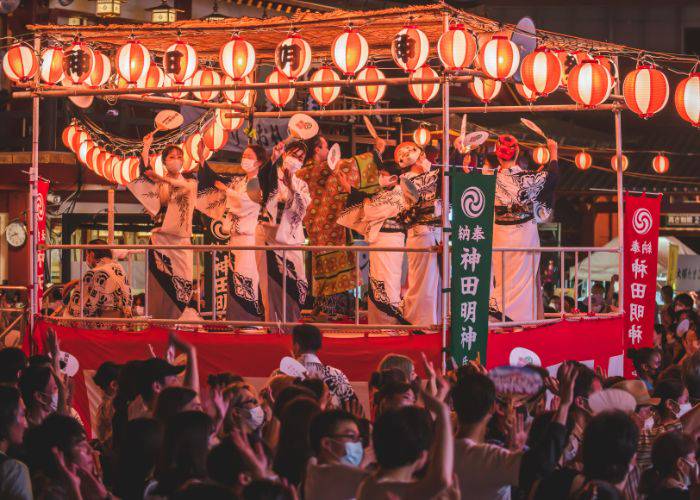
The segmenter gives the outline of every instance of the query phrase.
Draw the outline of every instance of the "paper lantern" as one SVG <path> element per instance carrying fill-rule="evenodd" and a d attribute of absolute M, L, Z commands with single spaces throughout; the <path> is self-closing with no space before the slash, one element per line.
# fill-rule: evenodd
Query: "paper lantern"
<path fill-rule="evenodd" d="M 367 61 L 369 53 L 369 49 L 366 39 L 354 28 L 348 28 L 333 41 L 331 48 L 331 53 L 332 59 L 336 67 L 346 76 L 353 76 L 364 67 Z"/>
<path fill-rule="evenodd" d="M 210 123 L 203 131 L 202 136 L 205 146 L 213 152 L 222 149 L 226 144 L 230 133 L 226 130 L 215 120 Z"/>
<path fill-rule="evenodd" d="M 236 89 L 231 90 L 226 90 L 222 91 L 223 96 L 228 102 L 233 103 L 241 103 L 249 99 L 249 95 L 253 93 L 253 90 Z M 222 79 L 222 84 L 227 85 L 233 85 L 237 83 L 237 82 L 232 79 L 229 75 L 224 75 Z M 250 84 L 251 80 L 249 76 L 245 76 L 239 83 Z"/>
<path fill-rule="evenodd" d="M 234 116 L 237 114 L 235 110 L 217 109 L 215 112 L 216 117 L 216 121 L 224 130 L 229 131 L 234 131 L 241 127 L 243 123 L 244 119 L 242 116 Z"/>
<path fill-rule="evenodd" d="M 310 66 L 312 58 L 312 52 L 310 46 L 298 33 L 294 33 L 278 44 L 275 50 L 275 64 L 278 70 L 291 80 L 295 80 L 306 73 Z"/>
<path fill-rule="evenodd" d="M 503 84 L 497 80 L 489 79 L 478 77 L 474 77 L 473 81 L 469 82 L 469 86 L 473 94 L 483 102 L 483 103 L 488 104 L 499 94 Z"/>
<path fill-rule="evenodd" d="M 101 149 L 99 154 L 95 160 L 94 167 L 95 173 L 99 175 L 104 177 L 104 171 L 106 162 L 111 159 L 111 155 L 108 151 Z"/>
<path fill-rule="evenodd" d="M 659 174 L 665 174 L 669 170 L 670 164 L 669 158 L 662 154 L 658 154 L 653 158 L 652 163 L 652 167 L 655 172 Z"/>
<path fill-rule="evenodd" d="M 589 59 L 593 59 L 590 54 L 581 51 L 571 52 L 564 50 L 554 50 L 553 52 L 558 58 L 562 68 L 561 81 L 562 87 L 566 87 L 568 83 L 568 76 L 572 69 L 584 61 Z"/>
<path fill-rule="evenodd" d="M 269 88 L 264 90 L 267 99 L 280 109 L 282 108 L 291 101 L 295 93 L 295 89 L 290 87 L 284 87 L 280 88 Z M 266 83 L 273 83 L 286 84 L 291 81 L 282 73 L 278 70 L 274 70 L 266 79 Z"/>
<path fill-rule="evenodd" d="M 614 88 L 619 76 L 618 66 L 609 58 L 604 56 L 597 55 L 592 58 L 597 60 L 602 66 L 606 68 L 611 75 L 611 87 Z"/>
<path fill-rule="evenodd" d="M 166 174 L 165 166 L 163 165 L 162 156 L 160 153 L 155 153 L 150 155 L 149 156 L 149 165 L 152 170 L 158 175 L 162 177 Z"/>
<path fill-rule="evenodd" d="M 221 78 L 218 72 L 208 68 L 197 70 L 193 76 L 191 84 L 194 87 L 208 85 L 221 85 Z M 205 102 L 213 101 L 219 94 L 220 90 L 200 90 L 198 91 L 192 91 L 194 97 Z"/>
<path fill-rule="evenodd" d="M 662 110 L 665 106 L 669 97 L 669 86 L 668 81 L 664 73 L 650 65 L 639 65 L 636 69 L 628 74 L 625 78 L 623 84 L 623 95 L 628 108 L 633 112 L 643 118 L 648 118 Z"/>
<path fill-rule="evenodd" d="M 617 155 L 613 155 L 611 158 L 611 165 L 612 169 L 616 172 L 618 171 L 618 166 Z M 629 162 L 627 156 L 623 154 L 622 157 L 622 172 L 626 171 L 629 165 Z"/>
<path fill-rule="evenodd" d="M 198 164 L 191 156 L 187 150 L 186 147 L 187 142 L 180 145 L 183 153 L 183 162 L 182 167 L 180 171 L 182 173 L 186 173 L 192 171 L 196 169 Z M 165 169 L 165 166 L 162 167 Z"/>
<path fill-rule="evenodd" d="M 592 159 L 591 155 L 584 151 L 581 151 L 575 155 L 575 163 L 576 167 L 580 170 L 585 170 L 589 169 L 592 165 Z"/>
<path fill-rule="evenodd" d="M 686 78 L 680 82 L 675 92 L 675 106 L 681 118 L 689 122 L 696 127 L 700 127 L 700 72 L 693 72 Z"/>
<path fill-rule="evenodd" d="M 93 144 L 88 150 L 85 157 L 85 164 L 90 171 L 96 172 L 96 166 L 95 162 L 98 157 L 101 150 L 97 145 L 93 143 Z"/>
<path fill-rule="evenodd" d="M 522 83 L 538 96 L 545 96 L 557 89 L 561 81 L 561 65 L 556 55 L 546 48 L 540 47 L 534 52 L 527 55 L 523 60 L 520 68 Z"/>
<path fill-rule="evenodd" d="M 89 134 L 81 128 L 76 132 L 71 139 L 71 150 L 77 155 L 82 144 L 91 139 L 90 138 Z"/>
<path fill-rule="evenodd" d="M 166 92 L 167 96 L 177 99 L 181 99 L 185 97 L 189 94 L 189 90 L 185 89 L 192 84 L 191 80 L 186 80 L 181 86 L 186 87 L 179 91 Z M 164 82 L 163 86 L 168 87 L 177 86 L 168 75 L 164 75 Z"/>
<path fill-rule="evenodd" d="M 447 32 L 443 33 L 439 39 L 437 45 L 438 55 L 444 67 L 448 71 L 456 71 L 468 68 L 474 60 L 477 49 L 476 41 L 473 35 L 465 29 L 464 24 L 451 24 Z"/>
<path fill-rule="evenodd" d="M 81 163 L 85 164 L 87 167 L 87 158 L 88 152 L 96 145 L 92 140 L 88 138 L 83 141 L 79 146 L 76 154 Z"/>
<path fill-rule="evenodd" d="M 512 76 L 517 69 L 520 63 L 520 56 L 519 51 L 516 45 L 506 37 L 502 35 L 495 35 L 491 40 L 484 45 L 479 53 L 479 60 L 482 71 L 491 78 L 496 80 L 503 81 Z"/>
<path fill-rule="evenodd" d="M 391 44 L 391 51 L 393 59 L 398 66 L 405 71 L 411 73 L 425 64 L 428 57 L 430 48 L 428 39 L 424 32 L 419 29 L 416 26 L 410 25 L 401 29 L 394 38 Z"/>
<path fill-rule="evenodd" d="M 120 163 L 121 159 L 118 155 L 113 155 L 110 159 L 105 161 L 103 169 L 103 177 L 109 182 L 114 183 L 116 182 L 114 173 L 115 169 L 115 165 Z"/>
<path fill-rule="evenodd" d="M 518 94 L 525 99 L 528 103 L 532 103 L 536 101 L 539 97 L 535 92 L 531 90 L 527 87 L 522 84 L 517 84 L 517 82 L 515 86 Z"/>
<path fill-rule="evenodd" d="M 139 82 L 139 86 L 145 88 L 152 88 L 163 87 L 165 82 L 165 78 L 163 70 L 159 66 L 152 61 L 149 68 L 143 80 Z"/>
<path fill-rule="evenodd" d="M 84 82 L 87 85 L 92 88 L 97 88 L 106 84 L 111 76 L 111 63 L 109 57 L 100 51 L 93 51 L 93 66 L 90 73 Z"/>
<path fill-rule="evenodd" d="M 309 91 L 313 99 L 320 105 L 324 107 L 334 101 L 340 94 L 340 86 L 324 86 L 322 87 L 310 87 Z M 341 80 L 338 74 L 328 65 L 322 67 L 311 76 L 310 81 L 314 82 L 331 81 L 337 82 Z"/>
<path fill-rule="evenodd" d="M 429 144 L 431 140 L 431 133 L 429 129 L 421 125 L 414 131 L 413 135 L 413 139 L 415 143 L 421 147 L 423 147 Z"/>
<path fill-rule="evenodd" d="M 3 57 L 3 69 L 5 76 L 14 82 L 20 84 L 28 84 L 36 74 L 39 69 L 39 63 L 34 52 L 30 47 L 19 43 L 10 47 Z"/>
<path fill-rule="evenodd" d="M 63 66 L 64 76 L 71 81 L 75 85 L 83 83 L 89 76 L 92 71 L 95 59 L 93 50 L 80 40 L 75 40 L 72 44 L 65 48 L 63 54 Z"/>
<path fill-rule="evenodd" d="M 237 34 L 234 34 L 229 41 L 220 49 L 219 58 L 220 66 L 223 71 L 232 78 L 237 81 L 242 79 L 252 71 L 255 65 L 256 56 L 255 51 L 252 45 Z"/>
<path fill-rule="evenodd" d="M 124 183 L 122 176 L 123 168 L 123 164 L 127 159 L 124 157 L 118 157 L 112 164 L 110 181 L 119 185 L 123 185 Z"/>
<path fill-rule="evenodd" d="M 386 91 L 386 85 L 378 84 L 372 84 L 374 85 L 356 86 L 356 93 L 361 99 L 370 105 L 375 105 L 378 101 L 382 99 Z M 384 80 L 386 75 L 374 65 L 368 65 L 357 74 L 356 81 L 369 81 Z"/>
<path fill-rule="evenodd" d="M 62 142 L 66 148 L 72 151 L 73 147 L 72 143 L 74 136 L 82 129 L 74 122 L 73 122 L 63 130 L 62 135 Z"/>
<path fill-rule="evenodd" d="M 138 176 L 139 166 L 140 162 L 138 157 L 134 156 L 129 156 L 124 159 L 121 164 L 121 176 L 122 184 L 127 184 L 134 181 Z"/>
<path fill-rule="evenodd" d="M 543 146 L 538 146 L 532 150 L 532 157 L 536 164 L 541 166 L 549 162 L 550 158 L 550 154 L 548 149 Z"/>
<path fill-rule="evenodd" d="M 439 88 L 439 83 L 408 83 L 409 91 L 413 98 L 417 100 L 419 103 L 424 104 L 431 100 L 437 95 Z M 411 74 L 409 81 L 420 79 L 438 78 L 438 74 L 426 64 Z"/>
<path fill-rule="evenodd" d="M 50 85 L 56 85 L 64 78 L 63 63 L 63 49 L 59 46 L 52 46 L 45 49 L 42 53 L 41 58 L 40 77 L 42 81 Z"/>
<path fill-rule="evenodd" d="M 183 146 L 183 151 L 194 162 L 194 166 L 190 166 L 187 171 L 194 169 L 197 165 L 211 157 L 213 153 L 204 143 L 203 157 L 199 156 L 199 145 L 204 142 L 203 136 L 200 132 L 192 134 L 188 137 Z M 182 171 L 185 171 L 184 166 Z"/>
<path fill-rule="evenodd" d="M 138 81 L 143 79 L 149 68 L 151 61 L 151 57 L 147 48 L 136 39 L 130 39 L 127 43 L 118 49 L 115 57 L 117 64 L 117 72 L 130 84 L 137 84 Z"/>
<path fill-rule="evenodd" d="M 178 38 L 175 42 L 167 48 L 164 54 L 162 63 L 164 74 L 168 76 L 176 84 L 182 84 L 193 76 L 198 66 L 197 54 L 193 46 L 186 42 Z"/>
<path fill-rule="evenodd" d="M 611 84 L 612 80 L 609 71 L 596 60 L 592 59 L 587 59 L 573 68 L 569 74 L 567 85 L 567 91 L 570 97 L 578 104 L 588 108 L 593 108 L 604 102 L 609 97 L 611 90 Z"/>

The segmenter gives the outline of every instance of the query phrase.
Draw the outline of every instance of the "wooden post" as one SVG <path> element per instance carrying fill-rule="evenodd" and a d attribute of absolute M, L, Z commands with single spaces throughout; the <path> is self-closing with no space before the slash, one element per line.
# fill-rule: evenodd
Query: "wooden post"
<path fill-rule="evenodd" d="M 115 196 L 114 189 L 108 189 L 108 235 L 107 242 L 110 246 L 114 245 L 114 194 Z"/>

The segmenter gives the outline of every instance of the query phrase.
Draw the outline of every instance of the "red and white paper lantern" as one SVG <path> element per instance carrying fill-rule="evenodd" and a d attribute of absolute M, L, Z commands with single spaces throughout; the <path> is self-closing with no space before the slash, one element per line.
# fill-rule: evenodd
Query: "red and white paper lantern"
<path fill-rule="evenodd" d="M 479 61 L 482 71 L 491 78 L 496 80 L 503 81 L 509 78 L 514 74 L 520 63 L 520 54 L 516 44 L 503 35 L 496 35 L 481 48 L 479 55 Z"/>
<path fill-rule="evenodd" d="M 428 39 L 424 32 L 413 25 L 409 25 L 400 30 L 393 39 L 391 46 L 391 51 L 393 59 L 398 66 L 405 71 L 411 73 L 420 67 L 424 65 L 428 57 L 430 48 Z"/>
<path fill-rule="evenodd" d="M 6 76 L 15 83 L 23 85 L 28 84 L 34 77 L 39 69 L 39 63 L 35 53 L 30 47 L 19 43 L 10 47 L 3 57 L 3 71 Z"/>
<path fill-rule="evenodd" d="M 652 163 L 652 167 L 655 172 L 659 174 L 664 174 L 669 171 L 670 166 L 670 162 L 668 157 L 662 154 L 658 154 L 653 158 Z"/>
<path fill-rule="evenodd" d="M 97 88 L 106 84 L 109 80 L 111 76 L 111 62 L 108 56 L 99 51 L 95 50 L 93 53 L 94 60 L 92 69 L 89 75 L 84 82 L 87 85 L 92 88 Z"/>
<path fill-rule="evenodd" d="M 307 72 L 310 66 L 312 58 L 312 52 L 310 46 L 298 33 L 294 33 L 278 44 L 275 50 L 275 64 L 278 70 L 291 80 L 296 80 Z"/>
<path fill-rule="evenodd" d="M 536 164 L 541 166 L 549 162 L 550 158 L 550 152 L 546 147 L 542 146 L 538 146 L 532 150 L 532 157 Z"/>
<path fill-rule="evenodd" d="M 356 86 L 356 93 L 363 101 L 370 105 L 374 105 L 384 97 L 387 88 L 386 85 L 380 84 L 371 84 L 373 85 Z M 384 73 L 374 65 L 368 65 L 358 73 L 356 79 L 358 81 L 376 81 L 385 79 Z"/>
<path fill-rule="evenodd" d="M 241 116 L 233 116 L 237 114 L 235 110 L 217 109 L 215 112 L 216 117 L 216 121 L 224 130 L 229 131 L 234 131 L 241 127 L 245 119 Z"/>
<path fill-rule="evenodd" d="M 40 77 L 43 82 L 52 85 L 56 85 L 64 78 L 63 63 L 63 49 L 59 46 L 50 46 L 43 50 L 41 57 Z"/>
<path fill-rule="evenodd" d="M 230 133 L 222 127 L 215 119 L 206 127 L 202 133 L 203 140 L 206 147 L 213 152 L 222 149 L 226 144 Z"/>
<path fill-rule="evenodd" d="M 444 67 L 448 71 L 457 71 L 468 68 L 473 62 L 476 54 L 477 48 L 476 40 L 470 32 L 466 30 L 463 24 L 451 24 L 447 32 L 443 33 L 439 39 L 437 45 L 438 55 Z"/>
<path fill-rule="evenodd" d="M 295 89 L 292 87 L 283 87 L 281 88 L 271 88 L 265 89 L 265 94 L 268 100 L 280 109 L 287 105 L 292 99 L 295 93 Z M 286 84 L 291 81 L 282 73 L 278 70 L 274 70 L 266 79 L 266 83 L 273 83 Z"/>
<path fill-rule="evenodd" d="M 690 123 L 696 127 L 700 127 L 700 72 L 694 72 L 680 82 L 676 89 L 674 98 L 676 109 L 682 119 Z"/>
<path fill-rule="evenodd" d="M 580 170 L 585 170 L 589 169 L 592 165 L 593 161 L 591 155 L 585 151 L 581 151 L 575 155 L 575 163 L 576 167 Z"/>
<path fill-rule="evenodd" d="M 431 133 L 428 127 L 420 126 L 414 131 L 413 136 L 414 142 L 421 147 L 423 147 L 429 144 L 431 140 Z"/>
<path fill-rule="evenodd" d="M 248 42 L 238 35 L 234 34 L 229 41 L 220 49 L 219 58 L 220 66 L 223 71 L 232 78 L 237 81 L 242 79 L 250 73 L 255 66 L 256 55 L 253 46 Z"/>
<path fill-rule="evenodd" d="M 622 159 L 622 172 L 624 172 L 628 169 L 629 163 L 627 156 L 623 154 L 621 157 Z M 611 158 L 611 165 L 612 169 L 616 172 L 618 171 L 618 166 L 617 155 L 613 155 Z"/>
<path fill-rule="evenodd" d="M 499 94 L 503 84 L 500 81 L 496 80 L 478 77 L 474 77 L 473 81 L 468 84 L 473 94 L 483 102 L 483 103 L 488 104 Z"/>
<path fill-rule="evenodd" d="M 413 80 L 424 79 L 438 79 L 438 74 L 433 69 L 426 65 L 424 65 L 411 74 L 409 78 L 409 91 L 413 98 L 417 100 L 419 103 L 424 104 L 431 100 L 437 95 L 439 88 L 439 83 L 412 83 Z"/>
<path fill-rule="evenodd" d="M 640 65 L 626 76 L 623 83 L 623 95 L 626 103 L 629 109 L 636 114 L 645 119 L 650 117 L 662 110 L 665 106 L 669 97 L 669 86 L 668 81 L 664 73 L 657 69 L 652 65 Z"/>
<path fill-rule="evenodd" d="M 536 93 L 529 88 L 521 84 L 516 83 L 515 87 L 518 94 L 525 99 L 528 103 L 532 103 L 536 101 L 539 97 Z"/>
<path fill-rule="evenodd" d="M 354 28 L 348 28 L 333 41 L 331 48 L 331 55 L 334 65 L 346 76 L 353 76 L 364 67 L 367 62 L 369 54 L 369 48 L 366 39 Z"/>
<path fill-rule="evenodd" d="M 340 86 L 323 86 L 321 87 L 310 87 L 309 91 L 313 99 L 320 105 L 324 107 L 334 101 L 340 94 Z M 310 79 L 311 82 L 333 81 L 335 82 L 340 81 L 340 78 L 336 72 L 329 66 L 323 66 L 313 74 Z"/>
<path fill-rule="evenodd" d="M 146 47 L 136 39 L 130 39 L 127 43 L 118 49 L 115 57 L 117 64 L 117 72 L 130 84 L 137 84 L 139 80 L 142 80 L 150 67 L 151 59 L 150 53 Z"/>
<path fill-rule="evenodd" d="M 568 76 L 567 91 L 570 97 L 578 104 L 588 108 L 593 108 L 603 103 L 609 97 L 611 90 L 612 78 L 608 70 L 596 60 L 592 59 L 587 59 L 573 68 Z"/>
<path fill-rule="evenodd" d="M 158 65 L 152 62 L 143 80 L 138 83 L 139 86 L 145 88 L 153 88 L 160 87 L 164 86 L 165 80 L 165 76 L 163 71 Z"/>
<path fill-rule="evenodd" d="M 219 73 L 209 68 L 197 70 L 192 78 L 191 86 L 195 87 L 198 86 L 221 85 L 221 78 Z M 202 101 L 207 102 L 214 100 L 219 95 L 220 91 L 218 90 L 202 90 L 194 91 L 193 89 L 192 93 L 196 98 Z"/>
<path fill-rule="evenodd" d="M 134 181 L 138 177 L 139 163 L 139 158 L 135 156 L 130 156 L 125 158 L 121 165 L 121 178 L 123 185 Z"/>
<path fill-rule="evenodd" d="M 63 69 L 65 77 L 71 81 L 75 85 L 83 83 L 89 76 L 92 71 L 95 59 L 93 50 L 82 41 L 76 40 L 64 49 L 63 58 Z"/>
<path fill-rule="evenodd" d="M 191 80 L 186 80 L 182 85 L 183 89 L 179 91 L 166 92 L 167 96 L 177 99 L 181 99 L 185 97 L 189 94 L 189 90 L 185 89 L 192 85 Z M 172 80 L 168 75 L 164 75 L 164 82 L 163 87 L 172 87 L 177 85 Z"/>
<path fill-rule="evenodd" d="M 73 151 L 72 141 L 74 136 L 79 132 L 80 128 L 75 122 L 73 122 L 63 130 L 62 135 L 62 141 L 65 147 Z"/>
<path fill-rule="evenodd" d="M 176 84 L 182 84 L 193 76 L 198 67 L 198 60 L 196 51 L 192 45 L 178 38 L 174 43 L 167 48 L 164 54 L 162 63 L 164 74 L 168 76 Z"/>
<path fill-rule="evenodd" d="M 250 94 L 254 91 L 250 90 L 240 89 L 233 89 L 231 90 L 226 90 L 222 91 L 223 98 L 231 103 L 242 103 L 248 99 Z M 237 83 L 244 84 L 250 84 L 251 82 L 250 76 L 246 76 L 240 81 L 236 82 L 228 75 L 224 75 L 221 82 L 225 85 L 233 85 Z"/>
<path fill-rule="evenodd" d="M 520 67 L 522 83 L 538 96 L 545 96 L 554 91 L 558 88 L 561 82 L 561 65 L 556 55 L 546 48 L 540 47 L 532 53 L 525 56 Z"/>

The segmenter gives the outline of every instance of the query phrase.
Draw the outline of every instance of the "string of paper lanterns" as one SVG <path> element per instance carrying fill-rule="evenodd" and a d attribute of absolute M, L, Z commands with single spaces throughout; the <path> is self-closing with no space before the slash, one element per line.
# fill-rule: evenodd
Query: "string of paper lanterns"
<path fill-rule="evenodd" d="M 320 106 L 325 107 L 336 99 L 340 93 L 340 87 L 336 86 L 324 86 L 320 87 L 311 87 L 309 91 L 312 97 Z M 310 81 L 317 82 L 336 81 L 340 81 L 340 78 L 334 70 L 328 65 L 324 65 L 311 76 Z"/>

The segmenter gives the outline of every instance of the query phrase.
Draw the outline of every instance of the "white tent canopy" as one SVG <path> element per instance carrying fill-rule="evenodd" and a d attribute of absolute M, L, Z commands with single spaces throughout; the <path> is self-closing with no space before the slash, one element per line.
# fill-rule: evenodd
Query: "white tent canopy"
<path fill-rule="evenodd" d="M 618 254 L 605 252 L 592 252 L 590 257 L 591 275 L 591 281 L 610 281 L 611 277 L 619 272 L 618 265 Z M 665 281 L 668 269 L 669 249 L 671 244 L 678 245 L 678 255 L 696 255 L 696 253 L 686 245 L 676 238 L 672 236 L 660 236 L 658 244 L 658 256 L 657 279 L 662 279 Z M 587 279 L 589 257 L 587 257 L 579 261 L 578 272 L 579 283 L 585 283 Z M 607 248 L 618 248 L 619 244 L 617 236 L 603 246 Z M 573 279 L 575 270 L 575 266 L 571 266 L 569 270 L 569 277 Z"/>

